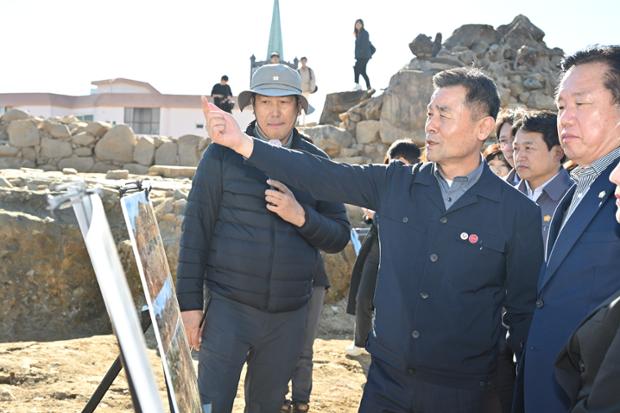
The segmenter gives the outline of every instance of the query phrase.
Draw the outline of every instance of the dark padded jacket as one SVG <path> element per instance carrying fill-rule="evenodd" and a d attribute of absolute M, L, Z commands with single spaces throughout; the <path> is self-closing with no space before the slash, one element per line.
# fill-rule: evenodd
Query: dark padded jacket
<path fill-rule="evenodd" d="M 358 34 L 355 41 L 355 59 L 370 59 L 372 56 L 369 37 L 369 33 L 363 28 Z"/>
<path fill-rule="evenodd" d="M 343 203 L 317 201 L 306 192 L 289 187 L 306 212 L 306 223 L 300 228 L 286 222 L 265 208 L 266 175 L 248 163 L 243 157 L 220 145 L 212 144 L 206 150 L 196 172 L 186 208 L 180 247 L 177 276 L 177 297 L 182 311 L 203 309 L 203 285 L 205 278 L 209 290 L 236 301 L 267 312 L 291 311 L 304 305 L 309 299 L 314 279 L 326 278 L 323 262 L 318 249 L 333 253 L 343 250 L 350 238 L 350 228 Z M 294 130 L 292 148 L 324 157 L 328 156 Z M 248 127 L 247 134 L 253 134 L 254 123 Z"/>

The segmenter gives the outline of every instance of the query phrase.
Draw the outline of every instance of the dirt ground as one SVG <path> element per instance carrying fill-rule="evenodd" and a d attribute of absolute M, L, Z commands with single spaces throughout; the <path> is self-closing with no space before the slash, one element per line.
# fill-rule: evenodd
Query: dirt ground
<path fill-rule="evenodd" d="M 0 343 L 0 413 L 81 412 L 99 382 L 116 357 L 118 351 L 115 336 L 103 335 L 61 341 Z M 352 358 L 345 356 L 344 349 L 350 342 L 352 317 L 344 314 L 342 303 L 334 306 L 325 306 L 314 350 L 314 378 L 311 411 L 331 413 L 352 413 L 357 411 L 368 366 L 370 360 L 368 355 Z M 125 378 L 122 372 L 106 394 L 96 412 L 101 413 L 133 412 L 130 396 Z M 149 346 L 149 357 L 157 377 L 162 400 L 166 402 L 166 396 L 162 370 L 152 336 L 147 334 L 147 342 Z M 243 413 L 243 381 L 241 381 L 233 413 Z"/>

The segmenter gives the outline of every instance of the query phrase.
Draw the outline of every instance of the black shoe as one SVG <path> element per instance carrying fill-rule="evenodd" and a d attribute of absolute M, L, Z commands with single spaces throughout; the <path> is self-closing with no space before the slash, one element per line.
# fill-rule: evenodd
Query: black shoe
<path fill-rule="evenodd" d="M 309 405 L 310 404 L 306 403 L 295 402 L 293 405 L 293 409 L 292 413 L 307 413 L 309 410 Z"/>
<path fill-rule="evenodd" d="M 291 413 L 292 407 L 292 401 L 286 399 L 280 409 L 280 413 Z"/>

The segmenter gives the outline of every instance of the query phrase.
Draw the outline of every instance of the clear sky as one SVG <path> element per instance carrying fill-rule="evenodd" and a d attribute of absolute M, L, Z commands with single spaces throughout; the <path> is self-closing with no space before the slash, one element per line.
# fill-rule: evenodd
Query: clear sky
<path fill-rule="evenodd" d="M 73 95 L 89 94 L 93 80 L 121 77 L 149 82 L 162 93 L 179 94 L 207 94 L 222 74 L 228 74 L 235 95 L 249 86 L 249 57 L 254 53 L 260 61 L 266 58 L 273 0 L 166 0 L 0 0 L 0 92 L 49 92 Z M 311 97 L 311 103 L 321 111 L 324 94 L 353 88 L 354 43 L 353 28 L 355 19 L 363 18 L 377 52 L 368 65 L 368 72 L 374 87 L 378 89 L 388 87 L 390 77 L 413 58 L 407 44 L 421 32 L 434 37 L 436 32 L 442 32 L 444 41 L 461 25 L 471 23 L 498 25 L 509 23 L 517 14 L 524 14 L 546 33 L 545 40 L 549 47 L 559 47 L 570 53 L 594 43 L 609 44 L 620 43 L 620 0 L 515 0 L 510 2 L 494 0 L 451 0 L 422 2 L 407 0 L 280 0 L 285 60 L 307 55 L 309 64 L 315 71 L 320 92 Z"/>

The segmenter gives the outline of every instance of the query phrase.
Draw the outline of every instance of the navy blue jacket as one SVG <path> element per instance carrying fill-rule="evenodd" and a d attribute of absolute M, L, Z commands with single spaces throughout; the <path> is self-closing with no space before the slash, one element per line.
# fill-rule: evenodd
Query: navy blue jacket
<path fill-rule="evenodd" d="M 526 337 L 535 303 L 537 274 L 543 260 L 540 209 L 522 194 L 493 174 L 486 164 L 479 180 L 447 212 L 431 164 L 426 164 L 412 177 L 412 167 L 396 162 L 386 165 L 346 165 L 284 149 L 274 148 L 256 140 L 250 162 L 271 176 L 308 191 L 315 198 L 349 203 L 375 210 L 379 216 L 380 266 L 374 302 L 376 310 L 374 329 L 369 338 L 368 348 L 373 356 L 400 369 L 416 373 L 419 377 L 446 383 L 461 383 L 478 387 L 491 382 L 495 368 L 502 305 L 507 309 L 504 321 L 508 326 L 511 336 L 509 343 L 517 353 Z"/>
<path fill-rule="evenodd" d="M 355 59 L 370 59 L 372 56 L 370 45 L 369 34 L 365 29 L 359 31 L 355 41 Z"/>
<path fill-rule="evenodd" d="M 344 206 L 340 203 L 318 201 L 306 192 L 289 187 L 305 211 L 306 223 L 299 229 L 265 208 L 264 192 L 268 187 L 265 174 L 249 164 L 239 155 L 229 149 L 213 143 L 206 150 L 196 172 L 186 208 L 180 247 L 177 276 L 177 297 L 182 311 L 203 309 L 203 283 L 205 278 L 209 289 L 231 299 L 268 312 L 290 311 L 300 307 L 310 299 L 313 280 L 323 278 L 327 282 L 323 261 L 318 250 L 335 253 L 343 249 L 350 239 L 350 228 Z M 324 157 L 328 156 L 305 139 L 295 130 L 291 147 Z"/>
<path fill-rule="evenodd" d="M 570 189 L 558 206 L 552 220 L 547 247 L 547 264 L 542 268 L 538 285 L 538 299 L 527 344 L 524 373 L 525 409 L 526 413 L 544 413 L 568 410 L 569 403 L 554 377 L 554 361 L 581 320 L 613 293 L 620 289 L 620 226 L 615 219 L 616 208 L 614 195 L 615 185 L 608 180 L 611 172 L 618 163 L 616 159 L 593 183 L 560 232 L 563 216 L 571 201 L 576 186 Z"/>

